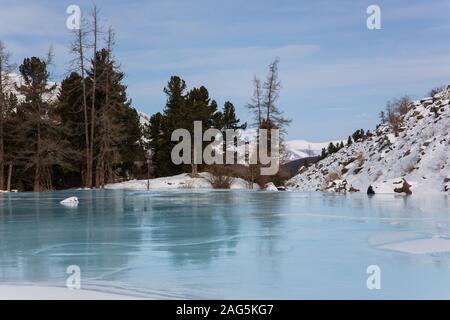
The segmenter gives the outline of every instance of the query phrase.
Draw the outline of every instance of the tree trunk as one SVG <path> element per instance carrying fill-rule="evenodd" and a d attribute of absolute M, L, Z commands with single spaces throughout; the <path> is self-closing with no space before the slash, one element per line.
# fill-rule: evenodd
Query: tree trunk
<path fill-rule="evenodd" d="M 4 101 L 3 96 L 4 98 L 3 89 L 3 60 L 0 56 L 0 190 L 4 190 L 4 132 L 3 128 L 4 118 Z"/>
<path fill-rule="evenodd" d="M 92 187 L 92 165 L 90 162 L 89 152 L 90 148 L 89 135 L 89 124 L 88 115 L 87 100 L 87 96 L 85 78 L 84 56 L 83 43 L 83 32 L 81 28 L 79 30 L 78 38 L 80 66 L 82 79 L 83 103 L 83 110 L 85 133 L 84 131 L 85 137 L 85 144 L 86 170 L 83 175 L 84 185 L 85 187 L 90 188 Z"/>
<path fill-rule="evenodd" d="M 197 164 L 192 163 L 192 177 L 197 177 L 198 175 L 198 169 Z"/>
<path fill-rule="evenodd" d="M 96 64 L 97 42 L 98 30 L 97 13 L 97 9 L 94 5 L 93 18 L 93 26 L 94 28 L 93 33 L 94 37 L 93 50 L 93 61 L 92 92 L 91 118 L 90 146 L 89 149 L 89 166 L 88 179 L 88 183 L 92 188 L 92 177 L 93 173 L 92 171 L 93 167 L 94 151 L 94 139 L 95 133 L 94 135 L 95 125 L 95 109 L 96 87 L 97 68 Z"/>
<path fill-rule="evenodd" d="M 41 127 L 40 123 L 41 117 L 41 109 L 39 104 L 38 109 L 38 113 L 37 115 L 39 119 L 38 118 L 37 131 L 37 152 L 36 157 L 37 159 L 35 165 L 35 166 L 34 189 L 33 187 L 34 192 L 40 192 L 40 188 L 41 170 L 41 162 L 40 164 L 41 156 Z"/>
<path fill-rule="evenodd" d="M 11 191 L 11 184 L 13 168 L 13 164 L 11 163 L 9 163 L 8 173 L 7 184 L 7 191 Z"/>
<path fill-rule="evenodd" d="M 33 191 L 36 192 L 40 192 L 40 165 L 38 164 L 36 164 L 35 171 L 34 184 Z"/>

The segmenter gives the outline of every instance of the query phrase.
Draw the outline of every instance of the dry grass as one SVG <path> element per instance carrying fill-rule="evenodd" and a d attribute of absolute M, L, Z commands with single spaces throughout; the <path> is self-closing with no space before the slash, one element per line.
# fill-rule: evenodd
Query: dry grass
<path fill-rule="evenodd" d="M 356 156 L 355 160 L 358 161 L 359 166 L 362 166 L 364 162 L 365 160 L 366 162 L 366 159 L 363 154 L 364 153 L 358 153 Z"/>
<path fill-rule="evenodd" d="M 330 172 L 325 178 L 325 182 L 328 184 L 333 181 L 338 180 L 342 178 L 342 176 L 341 172 L 335 171 L 334 172 Z"/>
<path fill-rule="evenodd" d="M 231 185 L 234 180 L 235 179 L 231 176 L 232 174 L 231 170 L 224 165 L 213 165 L 208 167 L 206 171 L 211 174 L 206 178 L 209 181 L 214 189 L 230 189 Z"/>
<path fill-rule="evenodd" d="M 413 172 L 416 168 L 415 164 L 412 162 L 411 162 L 406 166 L 405 170 L 405 174 L 409 174 Z"/>

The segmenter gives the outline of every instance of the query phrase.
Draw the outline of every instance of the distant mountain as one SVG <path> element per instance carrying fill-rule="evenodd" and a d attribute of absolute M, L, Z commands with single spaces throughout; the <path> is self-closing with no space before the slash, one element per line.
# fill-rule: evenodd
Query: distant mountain
<path fill-rule="evenodd" d="M 305 158 L 316 157 L 320 155 L 323 148 L 327 148 L 330 142 L 334 142 L 332 143 L 335 144 L 342 142 L 340 141 L 342 140 L 317 143 L 313 142 L 309 142 L 304 140 L 292 140 L 286 142 L 286 161 L 291 161 Z"/>
<path fill-rule="evenodd" d="M 293 140 L 285 142 L 286 149 L 285 151 L 286 153 L 285 162 L 290 162 L 296 160 L 307 158 L 314 158 L 320 155 L 323 148 L 327 148 L 330 142 L 334 144 L 340 143 L 342 140 L 331 141 L 318 143 L 314 142 L 309 142 L 305 140 Z M 140 121 L 141 125 L 148 124 L 150 120 L 150 116 L 142 112 L 138 112 L 140 117 Z M 256 131 L 253 129 L 249 129 L 245 131 L 246 135 L 241 138 L 246 138 L 251 141 L 256 137 Z"/>

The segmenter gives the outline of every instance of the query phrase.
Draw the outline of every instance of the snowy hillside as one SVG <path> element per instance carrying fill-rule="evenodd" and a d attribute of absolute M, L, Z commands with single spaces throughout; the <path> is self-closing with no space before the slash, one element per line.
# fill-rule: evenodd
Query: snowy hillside
<path fill-rule="evenodd" d="M 450 95 L 448 89 L 432 97 L 413 102 L 411 107 L 404 117 L 397 137 L 388 122 L 381 124 L 372 136 L 363 141 L 359 141 L 331 155 L 289 180 L 288 188 L 292 190 L 310 191 L 327 190 L 347 190 L 367 192 L 370 185 L 375 193 L 390 193 L 396 188 L 402 187 L 405 180 L 412 193 L 423 193 L 450 192 L 450 112 L 449 99 Z"/>

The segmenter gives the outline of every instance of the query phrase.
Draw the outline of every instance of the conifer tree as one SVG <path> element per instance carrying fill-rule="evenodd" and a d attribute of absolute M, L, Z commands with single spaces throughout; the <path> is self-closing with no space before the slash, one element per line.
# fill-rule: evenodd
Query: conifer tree
<path fill-rule="evenodd" d="M 68 166 L 68 155 L 67 142 L 61 139 L 61 127 L 52 117 L 54 113 L 54 105 L 52 101 L 55 93 L 56 85 L 49 83 L 49 73 L 47 69 L 47 62 L 35 57 L 25 59 L 19 69 L 23 80 L 23 84 L 17 87 L 18 92 L 24 97 L 24 101 L 18 106 L 18 115 L 20 119 L 21 143 L 23 147 L 21 155 L 23 160 L 26 164 L 25 169 L 32 169 L 34 178 L 33 181 L 33 190 L 36 192 L 52 189 L 52 166 L 57 165 L 64 167 Z"/>

